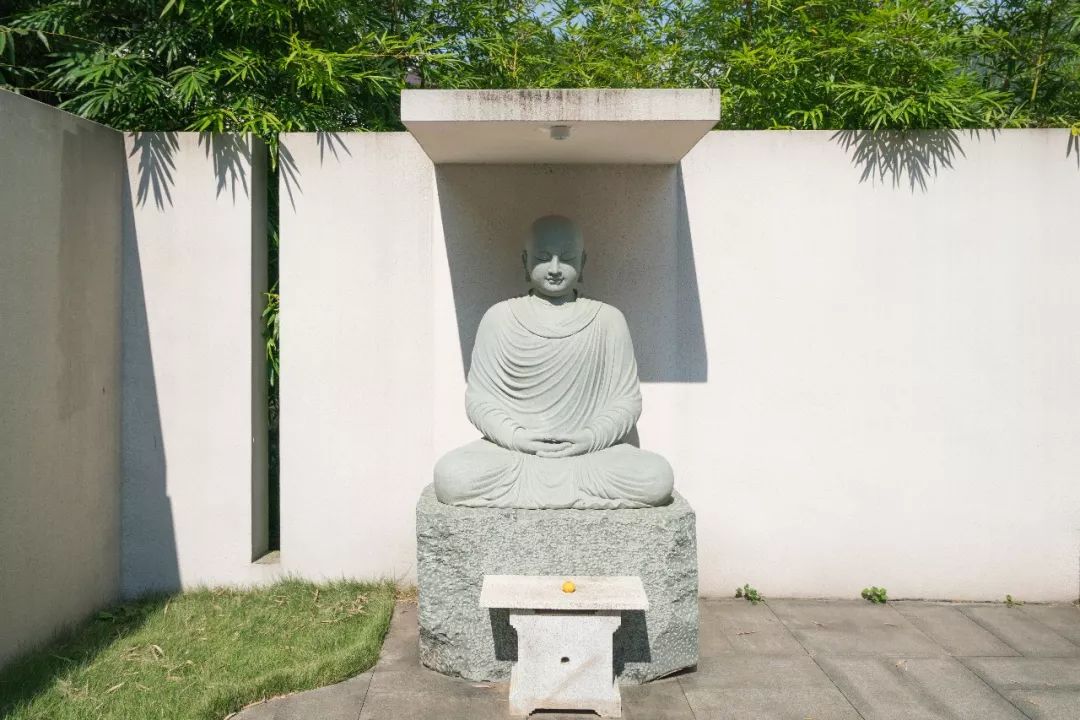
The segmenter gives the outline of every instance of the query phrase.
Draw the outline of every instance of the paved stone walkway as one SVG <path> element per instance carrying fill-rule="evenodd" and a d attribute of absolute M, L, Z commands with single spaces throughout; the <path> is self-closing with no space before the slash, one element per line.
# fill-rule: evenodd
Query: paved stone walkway
<path fill-rule="evenodd" d="M 622 686 L 624 717 L 629 720 L 850 720 L 1080 720 L 1080 609 L 1072 605 L 1006 605 L 894 602 L 878 607 L 862 601 L 773 600 L 756 606 L 732 599 L 701 601 L 701 649 L 698 669 L 642 686 Z M 253 705 L 232 720 L 506 720 L 508 686 L 447 678 L 418 665 L 416 607 L 399 604 L 378 665 L 373 670 L 337 685 Z M 538 713 L 533 720 L 579 720 L 592 714 Z"/>

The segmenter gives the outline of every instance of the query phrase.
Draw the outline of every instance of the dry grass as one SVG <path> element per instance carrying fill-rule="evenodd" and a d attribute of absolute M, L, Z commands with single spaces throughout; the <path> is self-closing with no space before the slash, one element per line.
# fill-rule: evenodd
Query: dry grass
<path fill-rule="evenodd" d="M 396 590 L 396 601 L 399 603 L 415 605 L 418 599 L 418 589 L 416 585 L 409 584 L 409 585 L 398 584 Z"/>

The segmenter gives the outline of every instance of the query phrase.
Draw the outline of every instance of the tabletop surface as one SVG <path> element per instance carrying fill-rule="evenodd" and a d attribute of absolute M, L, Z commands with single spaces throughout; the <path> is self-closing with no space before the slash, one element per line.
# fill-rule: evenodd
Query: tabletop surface
<path fill-rule="evenodd" d="M 639 576 L 536 576 L 514 575 L 485 575 L 480 597 L 480 606 L 486 608 L 550 610 L 648 610 L 649 604 Z M 574 592 L 563 592 L 563 583 L 571 581 L 575 587 Z"/>

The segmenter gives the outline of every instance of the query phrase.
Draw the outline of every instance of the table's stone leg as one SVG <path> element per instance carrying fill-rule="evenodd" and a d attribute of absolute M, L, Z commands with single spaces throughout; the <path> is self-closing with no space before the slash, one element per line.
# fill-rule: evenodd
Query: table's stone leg
<path fill-rule="evenodd" d="M 621 713 L 621 699 L 613 668 L 613 634 L 622 621 L 619 612 L 590 613 L 511 611 L 510 623 L 518 633 L 518 658 L 511 672 L 510 695 L 510 712 L 515 715 L 526 715 L 537 709 L 566 710 L 593 710 L 604 717 L 619 717 Z"/>

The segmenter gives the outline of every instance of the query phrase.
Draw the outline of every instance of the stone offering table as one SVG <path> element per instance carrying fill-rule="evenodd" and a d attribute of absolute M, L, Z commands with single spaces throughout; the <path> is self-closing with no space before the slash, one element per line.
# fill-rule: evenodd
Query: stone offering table
<path fill-rule="evenodd" d="M 417 506 L 417 533 L 420 645 L 422 664 L 445 674 L 483 681 L 508 679 L 513 661 L 519 658 L 519 635 L 509 623 L 509 610 L 480 608 L 480 593 L 485 575 L 638 576 L 649 601 L 649 610 L 624 610 L 613 639 L 614 669 L 621 683 L 643 683 L 695 665 L 698 659 L 698 587 L 695 518 L 692 508 L 677 492 L 670 504 L 653 508 L 618 510 L 537 510 L 458 507 L 439 503 L 430 487 L 423 492 Z"/>
<path fill-rule="evenodd" d="M 482 608 L 509 610 L 509 622 L 518 634 L 518 658 L 512 669 L 509 696 L 510 714 L 525 716 L 538 709 L 565 710 L 593 710 L 602 717 L 620 717 L 621 699 L 613 668 L 612 635 L 621 623 L 621 611 L 648 611 L 648 601 L 639 577 L 584 577 L 489 575 L 484 578 L 480 599 Z M 572 591 L 566 591 L 563 586 L 568 581 L 574 585 Z"/>

